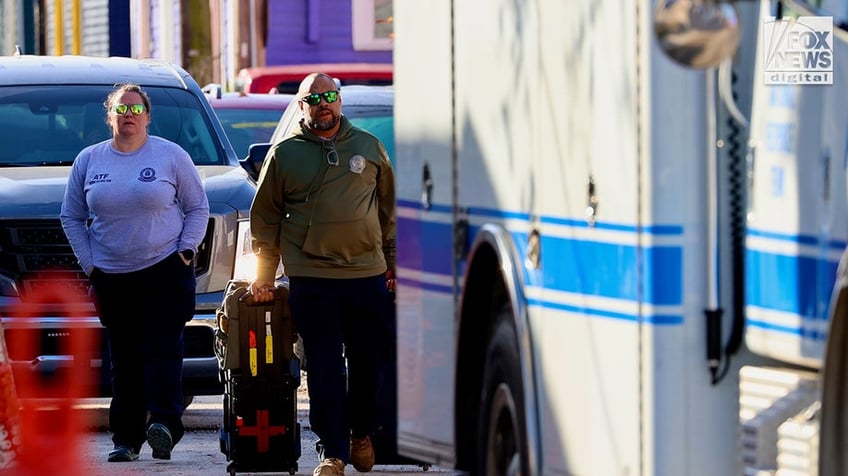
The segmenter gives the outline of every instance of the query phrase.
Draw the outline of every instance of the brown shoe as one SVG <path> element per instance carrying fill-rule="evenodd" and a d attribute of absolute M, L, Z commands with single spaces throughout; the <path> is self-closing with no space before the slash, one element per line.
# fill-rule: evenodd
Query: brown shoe
<path fill-rule="evenodd" d="M 372 468 L 375 462 L 375 454 L 369 435 L 362 438 L 351 437 L 350 446 L 350 460 L 355 469 L 360 472 L 369 472 Z"/>
<path fill-rule="evenodd" d="M 337 458 L 328 458 L 321 461 L 321 462 L 315 469 L 312 476 L 344 476 L 345 464 L 343 461 Z"/>

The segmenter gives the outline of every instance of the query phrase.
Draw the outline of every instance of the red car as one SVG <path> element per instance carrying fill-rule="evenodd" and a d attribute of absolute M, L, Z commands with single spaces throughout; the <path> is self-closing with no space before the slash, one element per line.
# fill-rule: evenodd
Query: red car
<path fill-rule="evenodd" d="M 294 96 L 293 94 L 267 94 L 223 93 L 218 85 L 207 85 L 203 89 L 209 102 L 222 124 L 236 154 L 240 157 L 246 157 L 251 144 L 269 142 L 282 114 Z"/>
<path fill-rule="evenodd" d="M 246 68 L 240 70 L 236 79 L 236 89 L 249 93 L 267 93 L 273 90 L 278 93 L 294 94 L 303 78 L 308 74 L 314 72 L 323 72 L 339 80 L 341 85 L 391 85 L 393 81 L 393 65 L 381 63 L 327 63 L 323 64 L 282 65 Z"/>

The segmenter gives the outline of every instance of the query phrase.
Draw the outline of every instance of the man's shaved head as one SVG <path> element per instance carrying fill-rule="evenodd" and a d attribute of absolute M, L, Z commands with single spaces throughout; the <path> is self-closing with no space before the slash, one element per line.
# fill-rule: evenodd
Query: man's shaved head
<path fill-rule="evenodd" d="M 311 73 L 304 78 L 300 84 L 298 91 L 298 96 L 302 97 L 310 94 L 314 83 L 318 82 L 323 83 L 325 80 L 335 85 L 335 83 L 332 77 L 324 73 L 318 72 L 314 72 L 316 73 Z"/>

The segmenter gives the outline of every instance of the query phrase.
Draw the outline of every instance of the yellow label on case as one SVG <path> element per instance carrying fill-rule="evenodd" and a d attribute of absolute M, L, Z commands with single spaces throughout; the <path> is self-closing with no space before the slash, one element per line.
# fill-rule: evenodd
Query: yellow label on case
<path fill-rule="evenodd" d="M 271 312 L 269 309 L 265 314 L 265 329 L 266 333 L 265 346 L 265 363 L 269 364 L 273 363 L 273 339 L 271 325 Z"/>
<path fill-rule="evenodd" d="M 265 351 L 265 364 L 273 364 L 273 339 L 272 335 L 266 335 Z"/>
<path fill-rule="evenodd" d="M 249 348 L 249 359 L 250 371 L 252 376 L 257 376 L 257 348 Z"/>

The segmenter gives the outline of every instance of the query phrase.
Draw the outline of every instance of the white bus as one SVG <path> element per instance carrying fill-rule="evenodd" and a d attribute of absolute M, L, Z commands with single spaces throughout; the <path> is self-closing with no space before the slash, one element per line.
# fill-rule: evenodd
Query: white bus
<path fill-rule="evenodd" d="M 394 0 L 395 135 L 398 190 L 398 327 L 399 453 L 474 474 L 621 475 L 847 474 L 838 455 L 848 453 L 839 439 L 842 401 L 840 363 L 824 358 L 830 321 L 841 322 L 837 265 L 848 240 L 845 171 L 848 130 L 848 44 L 840 27 L 848 16 L 843 0 L 718 2 L 694 0 Z M 791 70 L 807 48 L 829 53 L 831 85 L 767 84 L 775 66 L 764 55 L 780 52 Z M 767 28 L 810 25 L 785 19 L 801 16 L 832 18 L 832 31 L 800 32 L 819 44 L 789 44 L 764 34 Z M 846 353 L 834 337 L 828 352 Z M 829 425 L 819 425 L 822 401 Z"/>

